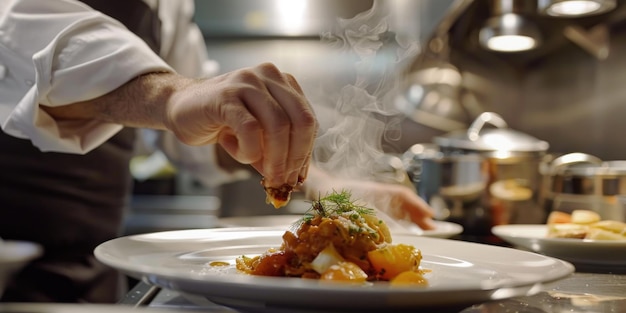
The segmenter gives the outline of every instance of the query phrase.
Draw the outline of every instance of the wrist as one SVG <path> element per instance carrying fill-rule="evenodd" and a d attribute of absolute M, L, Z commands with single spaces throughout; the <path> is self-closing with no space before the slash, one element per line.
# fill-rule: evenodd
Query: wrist
<path fill-rule="evenodd" d="M 57 120 L 98 120 L 133 127 L 141 127 L 159 129 L 167 129 L 168 121 L 167 122 L 168 110 L 172 96 L 179 86 L 183 84 L 184 78 L 176 74 L 167 72 L 155 72 L 141 75 L 131 80 L 114 90 L 97 98 L 53 107 L 41 105 L 41 109 Z"/>
<path fill-rule="evenodd" d="M 175 125 L 173 117 L 173 113 L 180 98 L 184 96 L 184 91 L 186 87 L 193 83 L 193 80 L 179 75 L 175 73 L 161 72 L 147 74 L 137 77 L 132 91 L 142 94 L 144 98 L 140 107 L 144 109 L 142 116 L 147 118 L 142 122 L 145 124 L 140 126 L 174 131 Z M 140 119 L 141 115 L 136 117 Z"/>

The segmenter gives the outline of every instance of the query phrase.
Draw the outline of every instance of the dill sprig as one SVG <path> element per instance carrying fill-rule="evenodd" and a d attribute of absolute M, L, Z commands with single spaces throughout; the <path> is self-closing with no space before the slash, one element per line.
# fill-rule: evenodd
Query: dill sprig
<path fill-rule="evenodd" d="M 297 230 L 302 224 L 311 221 L 315 216 L 330 217 L 334 215 L 340 215 L 347 212 L 356 212 L 356 216 L 352 216 L 351 219 L 356 219 L 364 215 L 375 215 L 375 210 L 365 206 L 357 204 L 352 198 L 350 191 L 344 189 L 340 191 L 333 190 L 332 192 L 323 196 L 318 196 L 318 200 L 310 201 L 311 207 L 304 214 L 303 218 L 297 221 L 290 229 Z"/>
<path fill-rule="evenodd" d="M 311 209 L 323 217 L 329 217 L 335 214 L 340 214 L 353 211 L 358 213 L 360 215 L 371 215 L 375 214 L 375 210 L 355 203 L 355 202 L 351 197 L 351 193 L 347 190 L 342 190 L 338 192 L 334 190 L 329 194 L 314 201 Z"/>

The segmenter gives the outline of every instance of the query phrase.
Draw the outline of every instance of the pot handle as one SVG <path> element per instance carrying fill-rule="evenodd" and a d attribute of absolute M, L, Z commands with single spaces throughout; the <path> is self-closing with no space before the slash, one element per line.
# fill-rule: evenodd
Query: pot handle
<path fill-rule="evenodd" d="M 508 127 L 508 125 L 503 118 L 499 115 L 495 113 L 491 112 L 483 112 L 473 121 L 468 130 L 468 138 L 471 140 L 477 140 L 479 136 L 480 132 L 485 124 L 488 123 L 499 128 L 504 128 Z"/>
<path fill-rule="evenodd" d="M 585 153 L 575 152 L 562 155 L 552 160 L 546 169 L 546 174 L 553 175 L 562 173 L 566 169 L 571 165 L 581 163 L 586 163 L 598 165 L 602 165 L 603 161 L 599 158 L 595 156 Z"/>
<path fill-rule="evenodd" d="M 401 157 L 405 173 L 414 186 L 413 186 L 417 192 L 419 182 L 422 178 L 422 168 L 424 159 L 440 159 L 443 155 L 437 145 L 429 143 L 418 143 L 410 147 Z"/>

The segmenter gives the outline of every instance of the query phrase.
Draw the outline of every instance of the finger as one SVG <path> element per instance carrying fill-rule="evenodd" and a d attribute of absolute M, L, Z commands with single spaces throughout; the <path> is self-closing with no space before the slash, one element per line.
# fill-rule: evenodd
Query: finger
<path fill-rule="evenodd" d="M 305 162 L 301 168 L 299 173 L 298 176 L 298 181 L 299 183 L 303 183 L 306 179 L 308 177 L 308 173 L 310 165 L 311 155 L 309 154 L 310 155 L 306 158 Z"/>
<path fill-rule="evenodd" d="M 302 89 L 297 84 L 291 75 L 283 75 L 273 64 L 264 64 L 253 69 L 257 76 L 253 77 L 242 76 L 242 79 L 248 79 L 250 85 L 257 86 L 256 90 L 252 89 L 244 94 L 245 98 L 244 102 L 261 123 L 264 130 L 264 149 L 263 165 L 257 164 L 256 168 L 261 167 L 268 186 L 279 186 L 286 183 L 293 186 L 297 183 L 299 176 L 308 160 L 317 128 L 317 122 L 307 101 L 301 93 Z M 314 124 L 313 131 L 308 125 Z"/>
<path fill-rule="evenodd" d="M 402 199 L 400 200 L 401 204 L 401 208 L 404 212 L 408 213 L 410 220 L 415 223 L 421 228 L 425 230 L 429 230 L 434 229 L 434 224 L 432 218 L 433 214 L 434 214 L 432 209 L 423 199 L 418 196 L 412 191 L 408 189 L 402 191 L 399 195 Z"/>
<path fill-rule="evenodd" d="M 263 150 L 259 152 L 260 158 L 252 165 L 265 177 L 267 186 L 280 186 L 287 182 L 287 160 L 289 156 L 289 148 L 291 132 L 291 122 L 283 109 L 265 89 L 261 90 L 257 89 L 250 89 L 242 92 L 242 99 L 248 109 L 255 117 L 260 124 L 263 130 L 260 143 Z"/>
<path fill-rule="evenodd" d="M 294 76 L 288 73 L 283 73 L 283 74 L 290 85 L 290 86 L 296 90 L 299 94 L 304 95 L 304 91 L 303 90 L 297 81 Z"/>
<path fill-rule="evenodd" d="M 289 184 L 294 184 L 298 181 L 299 177 L 306 177 L 312 149 L 317 132 L 318 124 L 315 115 L 308 102 L 302 93 L 302 90 L 292 75 L 284 74 L 280 74 L 283 80 L 281 84 L 275 83 L 268 84 L 268 89 L 272 96 L 281 106 L 287 115 L 290 122 L 290 133 L 288 145 L 288 157 L 285 164 L 287 179 Z"/>
<path fill-rule="evenodd" d="M 319 125 L 312 109 L 309 103 L 307 102 L 309 113 L 314 119 L 313 123 L 310 127 L 312 128 L 310 135 L 311 135 L 309 144 L 308 148 L 304 148 L 309 150 L 309 152 L 306 156 L 303 164 L 298 174 L 298 182 L 303 182 L 307 177 L 312 155 L 312 151 L 314 146 L 315 138 L 317 137 L 317 133 Z M 295 78 L 291 75 L 286 73 L 286 77 L 290 85 L 300 94 L 304 96 L 304 92 Z"/>

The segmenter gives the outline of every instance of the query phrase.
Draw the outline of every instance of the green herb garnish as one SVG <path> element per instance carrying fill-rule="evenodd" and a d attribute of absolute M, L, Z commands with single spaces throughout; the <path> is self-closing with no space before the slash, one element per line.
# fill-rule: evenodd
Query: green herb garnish
<path fill-rule="evenodd" d="M 311 208 L 305 212 L 303 218 L 297 221 L 291 228 L 292 230 L 296 230 L 304 223 L 309 223 L 315 216 L 327 217 L 331 217 L 335 215 L 339 215 L 350 212 L 350 219 L 355 220 L 359 219 L 362 215 L 375 215 L 375 210 L 355 203 L 355 201 L 351 199 L 351 193 L 346 190 L 341 190 L 340 192 L 334 191 L 311 202 Z"/>
<path fill-rule="evenodd" d="M 343 190 L 339 192 L 333 190 L 333 192 L 312 202 L 312 209 L 309 209 L 324 217 L 329 217 L 335 214 L 340 214 L 353 211 L 360 215 L 375 215 L 375 210 L 355 203 L 355 201 L 351 199 L 351 194 L 348 190 Z"/>

